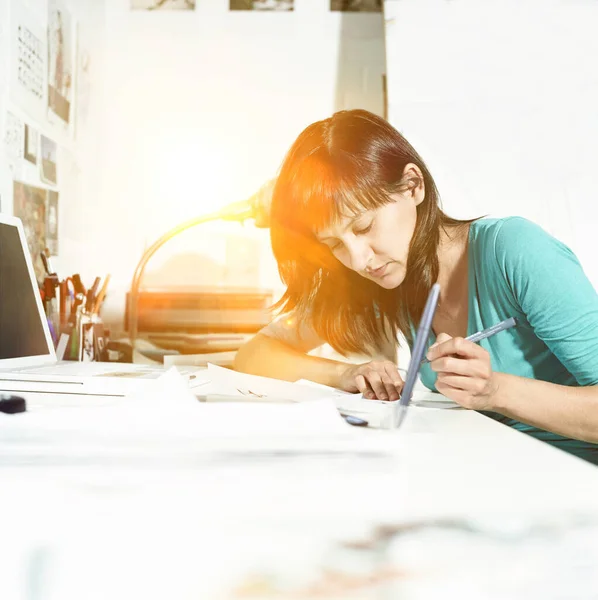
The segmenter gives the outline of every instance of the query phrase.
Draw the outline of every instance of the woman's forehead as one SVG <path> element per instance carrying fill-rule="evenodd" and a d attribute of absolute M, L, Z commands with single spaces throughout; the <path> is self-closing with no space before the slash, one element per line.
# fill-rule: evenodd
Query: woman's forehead
<path fill-rule="evenodd" d="M 346 209 L 341 212 L 328 223 L 314 230 L 314 232 L 317 238 L 322 239 L 329 237 L 335 237 L 339 234 L 347 230 L 357 221 L 362 217 L 365 217 L 365 215 L 374 211 L 374 209 L 366 209 L 361 207 L 350 210 Z"/>

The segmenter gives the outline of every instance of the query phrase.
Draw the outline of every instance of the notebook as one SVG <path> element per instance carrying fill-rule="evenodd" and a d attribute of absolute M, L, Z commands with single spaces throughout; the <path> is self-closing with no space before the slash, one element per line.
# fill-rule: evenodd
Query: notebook
<path fill-rule="evenodd" d="M 110 396 L 123 396 L 149 385 L 166 372 L 167 368 L 161 365 L 145 365 L 114 363 L 58 361 L 56 355 L 34 272 L 32 258 L 28 248 L 21 219 L 0 213 L 0 391 Z M 191 387 L 202 379 L 198 376 L 200 368 L 178 368 Z"/>

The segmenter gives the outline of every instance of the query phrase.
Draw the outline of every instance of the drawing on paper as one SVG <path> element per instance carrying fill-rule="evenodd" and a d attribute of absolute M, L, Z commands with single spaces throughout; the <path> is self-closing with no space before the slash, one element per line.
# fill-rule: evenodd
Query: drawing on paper
<path fill-rule="evenodd" d="M 4 143 L 7 154 L 10 158 L 17 159 L 23 157 L 24 143 L 24 125 L 23 121 L 12 113 L 7 110 L 4 137 Z"/>
<path fill-rule="evenodd" d="M 50 112 L 56 115 L 66 124 L 72 123 L 73 115 L 74 79 L 74 27 L 71 15 L 64 6 L 61 0 L 50 0 L 48 20 L 48 108 Z"/>

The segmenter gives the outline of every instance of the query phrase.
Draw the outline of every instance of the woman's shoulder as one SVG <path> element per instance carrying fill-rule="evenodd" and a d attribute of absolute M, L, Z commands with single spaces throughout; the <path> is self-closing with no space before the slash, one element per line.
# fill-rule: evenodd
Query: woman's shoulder
<path fill-rule="evenodd" d="M 470 238 L 473 242 L 474 252 L 482 254 L 488 259 L 489 255 L 495 255 L 496 265 L 503 268 L 544 263 L 552 259 L 563 258 L 568 261 L 577 259 L 569 247 L 553 236 L 538 224 L 518 215 L 500 218 L 484 218 L 472 223 L 473 232 Z"/>
<path fill-rule="evenodd" d="M 477 236 L 511 237 L 516 237 L 530 233 L 542 232 L 548 235 L 542 228 L 542 227 L 526 218 L 519 216 L 497 217 L 484 217 L 476 220 L 471 224 L 472 229 Z"/>
<path fill-rule="evenodd" d="M 536 248 L 554 244 L 561 246 L 560 242 L 539 225 L 521 216 L 510 216 L 499 218 L 482 218 L 472 223 L 472 234 L 471 238 L 488 249 L 492 249 L 499 255 L 510 252 L 525 249 L 530 252 Z"/>

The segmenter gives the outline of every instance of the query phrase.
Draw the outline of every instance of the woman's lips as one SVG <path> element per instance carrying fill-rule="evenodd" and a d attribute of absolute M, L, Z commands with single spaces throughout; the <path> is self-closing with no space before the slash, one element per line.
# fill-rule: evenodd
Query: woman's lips
<path fill-rule="evenodd" d="M 388 263 L 387 263 L 383 265 L 377 268 L 378 269 L 369 270 L 368 273 L 370 276 L 378 278 L 382 277 L 385 273 L 388 265 Z"/>

